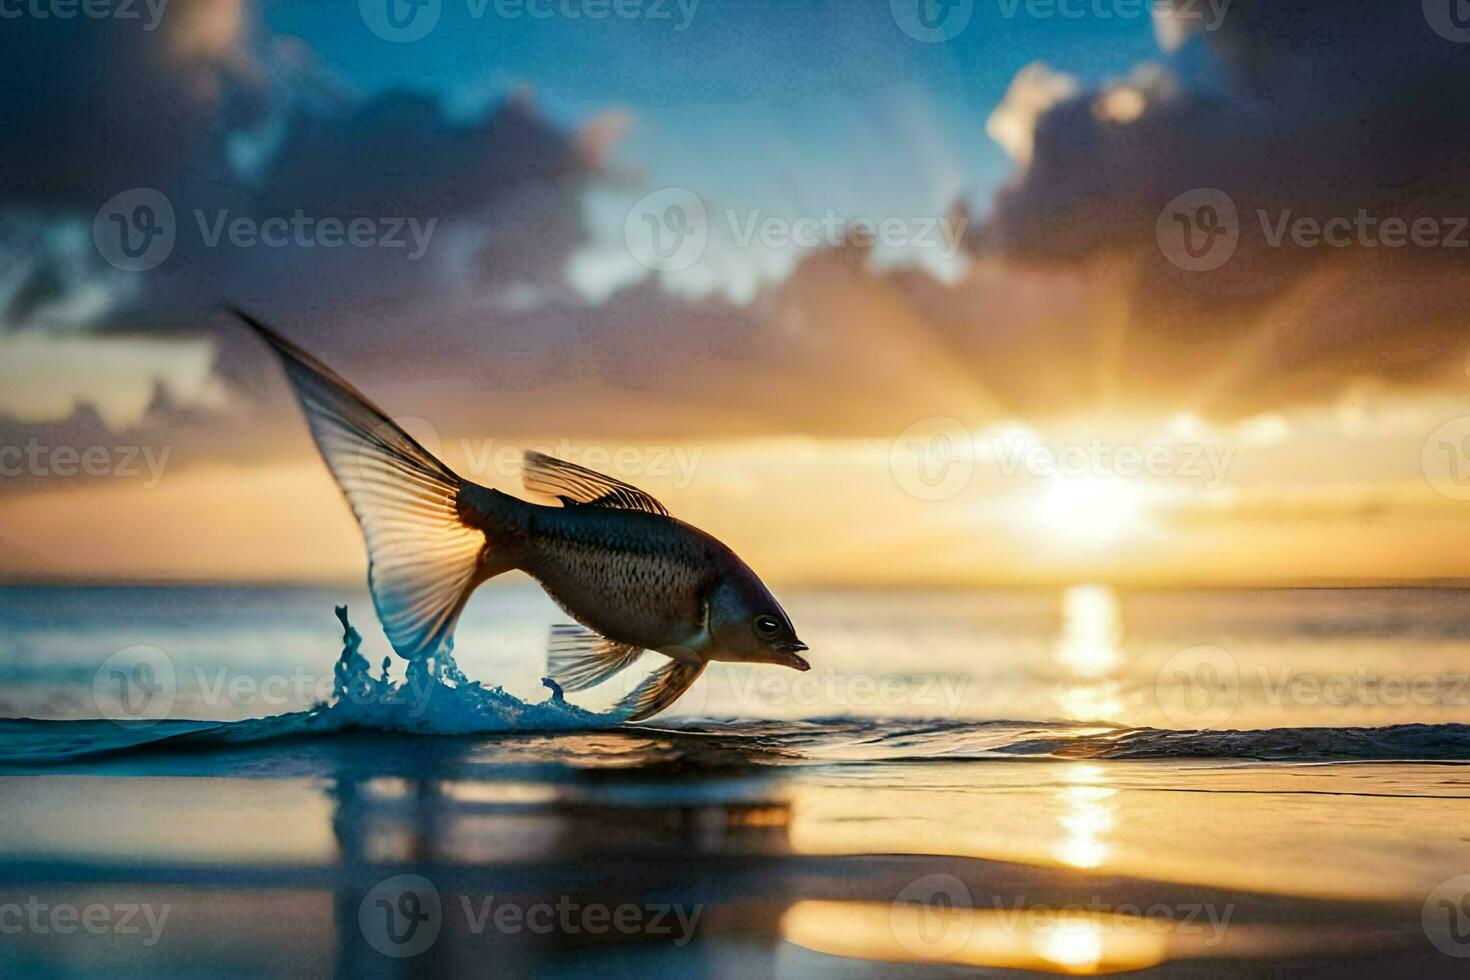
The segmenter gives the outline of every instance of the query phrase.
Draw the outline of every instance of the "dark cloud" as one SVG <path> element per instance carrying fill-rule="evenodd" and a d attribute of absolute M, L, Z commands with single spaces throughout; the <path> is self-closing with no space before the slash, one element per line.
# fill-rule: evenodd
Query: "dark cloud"
<path fill-rule="evenodd" d="M 1126 306 L 1107 368 L 1119 392 L 1141 403 L 1187 402 L 1214 369 L 1229 385 L 1210 395 L 1209 411 L 1228 414 L 1330 395 L 1330 389 L 1361 374 L 1408 381 L 1459 373 L 1468 347 L 1462 316 L 1470 296 L 1463 284 L 1470 232 L 1457 233 L 1461 247 L 1384 246 L 1376 230 L 1346 248 L 1269 240 L 1281 220 L 1349 218 L 1433 219 L 1445 237 L 1470 214 L 1470 49 L 1432 31 L 1418 3 L 1236 0 L 1217 31 L 1201 31 L 1199 20 L 1181 19 L 1184 45 L 1164 61 L 1164 72 L 1139 75 L 1067 97 L 1036 119 L 1033 158 L 995 198 L 992 215 L 973 237 L 975 250 L 1038 266 L 1102 264 L 1112 270 Z M 1217 269 L 1195 272 L 1172 265 L 1156 239 L 1156 221 L 1170 201 L 1197 188 L 1218 188 L 1238 209 L 1239 244 L 1232 258 Z"/>

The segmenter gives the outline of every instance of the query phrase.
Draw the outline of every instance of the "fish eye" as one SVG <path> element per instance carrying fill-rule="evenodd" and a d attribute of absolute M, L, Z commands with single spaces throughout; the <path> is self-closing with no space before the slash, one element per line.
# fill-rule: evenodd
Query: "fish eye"
<path fill-rule="evenodd" d="M 768 639 L 773 638 L 781 632 L 781 622 L 771 615 L 761 615 L 754 620 L 754 627 L 757 634 L 763 638 Z"/>

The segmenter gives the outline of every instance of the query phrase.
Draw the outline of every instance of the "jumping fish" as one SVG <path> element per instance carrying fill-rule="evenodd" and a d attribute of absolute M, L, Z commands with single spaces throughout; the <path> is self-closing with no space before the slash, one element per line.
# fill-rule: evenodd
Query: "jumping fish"
<path fill-rule="evenodd" d="M 543 506 L 460 478 L 333 370 L 246 312 L 232 310 L 278 354 L 318 448 L 362 527 L 368 552 L 370 590 L 378 616 L 394 649 L 406 659 L 426 658 L 452 645 L 453 632 L 470 593 L 484 581 L 515 568 L 526 572 L 576 623 L 553 626 L 548 652 L 548 674 L 565 691 L 580 691 L 607 680 L 651 651 L 669 659 L 619 702 L 629 720 L 644 720 L 671 706 L 697 679 L 710 661 L 769 663 L 806 671 L 810 666 L 788 616 L 757 575 L 729 547 L 702 530 L 671 516 L 660 502 L 642 490 L 589 469 L 530 450 L 523 455 L 523 480 L 526 491 L 558 499 L 560 506 Z"/>

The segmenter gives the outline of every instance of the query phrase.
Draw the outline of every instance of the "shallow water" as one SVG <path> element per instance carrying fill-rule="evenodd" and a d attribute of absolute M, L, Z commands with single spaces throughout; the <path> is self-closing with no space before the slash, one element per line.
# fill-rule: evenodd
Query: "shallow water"
<path fill-rule="evenodd" d="M 12 718 L 0 727 L 0 927 L 9 906 L 168 909 L 170 918 L 153 934 L 27 928 L 0 949 L 5 973 L 361 973 L 517 971 L 770 974 L 924 972 L 951 964 L 1078 974 L 1133 968 L 1163 975 L 1274 975 L 1295 971 L 1459 975 L 1469 949 L 1470 837 L 1470 729 L 1461 669 L 1470 622 L 1462 594 L 1450 591 L 1137 593 L 1085 587 L 1062 593 L 794 594 L 787 606 L 813 649 L 812 673 L 719 667 L 674 712 L 634 727 L 603 711 L 635 677 L 569 706 L 540 683 L 538 648 L 555 613 L 526 588 L 493 590 L 473 607 L 453 665 L 415 678 L 377 663 L 386 647 L 359 598 L 315 590 L 0 590 L 0 675 Z M 329 608 L 349 599 L 367 656 L 334 674 L 343 636 Z M 524 915 L 559 905 L 581 909 L 546 932 L 481 914 L 508 905 Z M 686 933 L 655 927 L 653 904 L 700 915 Z M 631 904 L 627 926 L 596 931 L 580 914 Z M 396 945 L 418 913 L 436 932 L 423 951 Z"/>

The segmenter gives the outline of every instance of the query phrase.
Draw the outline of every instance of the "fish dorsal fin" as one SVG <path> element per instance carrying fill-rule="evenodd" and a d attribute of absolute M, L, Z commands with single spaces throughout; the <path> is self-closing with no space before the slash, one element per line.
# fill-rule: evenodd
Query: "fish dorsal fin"
<path fill-rule="evenodd" d="M 643 648 L 616 642 L 577 624 L 557 624 L 552 627 L 548 651 L 548 675 L 565 691 L 579 691 L 594 686 L 633 663 L 645 652 Z"/>
<path fill-rule="evenodd" d="M 586 468 L 534 451 L 526 451 L 523 462 L 523 484 L 527 490 L 559 498 L 564 504 L 632 510 L 667 516 L 669 512 L 658 500 L 636 487 Z"/>

